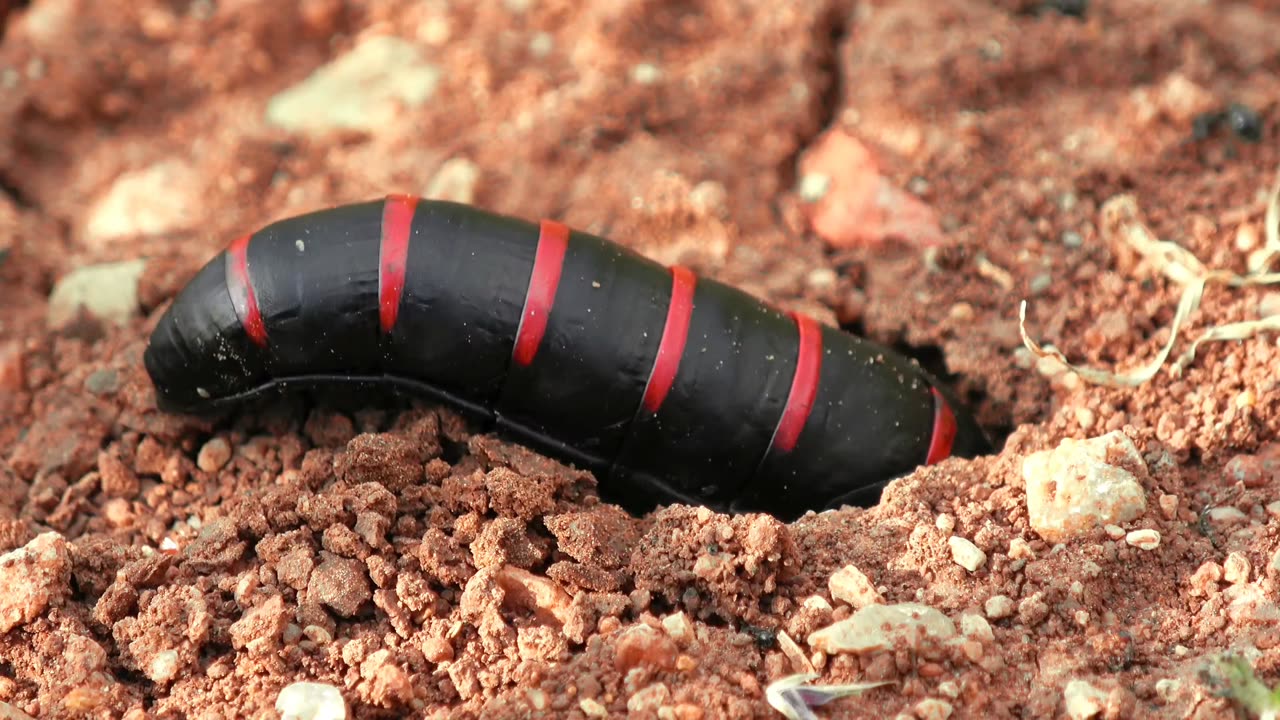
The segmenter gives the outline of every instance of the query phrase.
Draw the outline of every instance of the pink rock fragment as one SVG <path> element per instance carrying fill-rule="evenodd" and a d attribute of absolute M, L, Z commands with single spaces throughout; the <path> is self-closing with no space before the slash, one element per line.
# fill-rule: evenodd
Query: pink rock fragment
<path fill-rule="evenodd" d="M 14 628 L 31 622 L 40 616 L 51 606 L 62 602 L 70 591 L 71 563 L 68 544 L 63 536 L 55 532 L 48 532 L 38 536 L 22 547 L 0 556 L 0 610 L 0 634 L 7 633 Z"/>
<path fill-rule="evenodd" d="M 897 187 L 881 174 L 880 166 L 871 150 L 859 140 L 840 130 L 832 130 L 820 137 L 803 155 L 800 162 L 801 180 L 806 212 L 811 229 L 834 248 L 873 246 L 890 239 L 900 239 L 922 246 L 936 246 L 944 240 L 944 235 L 933 209 L 909 193 Z"/>

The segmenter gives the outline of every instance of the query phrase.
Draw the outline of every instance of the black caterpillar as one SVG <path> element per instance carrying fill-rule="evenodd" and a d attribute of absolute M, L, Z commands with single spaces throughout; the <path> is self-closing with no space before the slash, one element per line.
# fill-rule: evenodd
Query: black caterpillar
<path fill-rule="evenodd" d="M 347 205 L 279 221 L 236 240 L 198 273 L 159 320 L 144 356 L 161 410 L 200 413 L 279 387 L 340 381 L 397 384 L 451 405 L 507 437 L 596 473 L 604 496 L 635 507 L 678 501 L 730 512 L 766 512 L 785 519 L 842 503 L 873 505 L 886 481 L 953 455 L 971 457 L 991 450 L 984 432 L 914 361 L 801 314 L 781 312 L 738 290 L 677 267 L 667 268 L 619 245 L 550 220 L 535 224 L 452 203 L 394 195 L 380 201 Z"/>

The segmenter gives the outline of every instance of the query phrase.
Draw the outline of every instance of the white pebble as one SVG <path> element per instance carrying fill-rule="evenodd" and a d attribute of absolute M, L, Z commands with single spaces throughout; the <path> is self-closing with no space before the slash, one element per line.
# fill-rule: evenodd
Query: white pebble
<path fill-rule="evenodd" d="M 970 572 L 975 572 L 984 565 L 987 559 L 986 554 L 973 543 L 965 538 L 957 536 L 951 536 L 948 541 L 953 560 Z"/>
<path fill-rule="evenodd" d="M 339 689 L 331 685 L 311 682 L 296 682 L 280 690 L 275 708 L 283 720 L 345 720 L 348 716 L 348 709 Z"/>
<path fill-rule="evenodd" d="M 1140 529 L 1129 532 L 1125 537 L 1126 542 L 1130 545 L 1143 550 L 1153 550 L 1159 546 L 1162 537 L 1158 531 L 1151 529 Z"/>
<path fill-rule="evenodd" d="M 1071 680 L 1064 689 L 1064 703 L 1067 716 L 1073 720 L 1091 720 L 1101 715 L 1105 708 L 1107 694 L 1083 680 Z"/>
<path fill-rule="evenodd" d="M 1137 473 L 1147 475 L 1147 468 L 1133 441 L 1118 430 L 1105 435 L 1085 440 L 1066 439 L 1056 448 L 1031 454 L 1024 460 L 1022 471 L 1026 486 L 1029 520 L 1032 527 L 1040 536 L 1051 542 L 1059 542 L 1084 535 L 1106 524 L 1118 525 L 1137 518 L 1146 511 L 1145 493 Z"/>
<path fill-rule="evenodd" d="M 984 611 L 989 618 L 996 619 L 1000 619 L 1010 617 L 1015 611 L 1016 607 L 1014 601 L 1006 595 L 995 595 L 988 599 L 984 604 Z"/>

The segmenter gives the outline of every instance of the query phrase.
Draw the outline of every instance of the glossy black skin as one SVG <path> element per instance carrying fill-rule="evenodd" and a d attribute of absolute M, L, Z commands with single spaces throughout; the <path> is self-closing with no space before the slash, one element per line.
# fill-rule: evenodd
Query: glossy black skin
<path fill-rule="evenodd" d="M 221 253 L 197 274 L 159 321 L 144 357 L 162 410 L 203 414 L 273 389 L 341 382 L 391 384 L 452 406 L 490 429 L 597 474 L 603 495 L 638 512 L 662 503 L 681 502 L 732 512 L 760 511 L 786 519 L 831 505 L 876 503 L 883 483 L 914 470 L 926 457 L 934 419 L 933 381 L 914 361 L 834 328 L 822 327 L 824 354 L 815 404 L 792 452 L 771 449 L 772 436 L 787 400 L 798 351 L 794 320 L 737 289 L 702 277 L 697 281 L 687 343 L 673 387 L 655 415 L 639 407 L 662 333 L 672 291 L 668 269 L 605 239 L 574 231 L 544 338 L 532 364 L 519 368 L 511 359 L 539 235 L 537 225 L 452 203 L 420 201 L 413 221 L 404 294 L 392 333 L 379 332 L 378 262 L 382 201 L 333 208 L 273 223 L 255 234 L 248 248 L 248 266 L 270 342 L 264 350 L 250 341 L 232 304 L 225 283 L 226 253 Z M 948 395 L 959 428 L 951 454 L 968 458 L 991 450 L 979 425 Z"/>

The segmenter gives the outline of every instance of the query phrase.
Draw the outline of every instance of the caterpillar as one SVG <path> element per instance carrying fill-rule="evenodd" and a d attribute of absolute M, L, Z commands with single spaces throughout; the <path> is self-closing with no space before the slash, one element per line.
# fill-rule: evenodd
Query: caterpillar
<path fill-rule="evenodd" d="M 272 390 L 352 382 L 394 387 L 451 406 L 489 430 L 595 474 L 603 497 L 633 508 L 680 502 L 732 513 L 764 512 L 786 520 L 840 504 L 872 505 L 887 481 L 951 456 L 973 457 L 990 451 L 990 442 L 976 421 L 913 360 L 800 313 L 782 311 L 740 290 L 678 266 L 666 267 L 622 245 L 548 219 L 535 223 L 456 203 L 394 195 L 281 219 L 234 241 L 199 270 L 160 317 L 143 356 L 160 411 L 205 414 Z"/>

